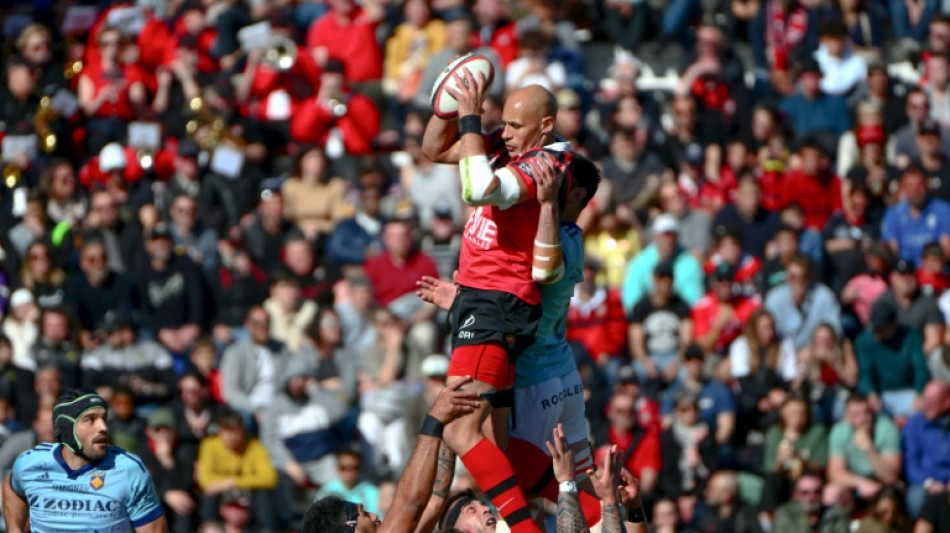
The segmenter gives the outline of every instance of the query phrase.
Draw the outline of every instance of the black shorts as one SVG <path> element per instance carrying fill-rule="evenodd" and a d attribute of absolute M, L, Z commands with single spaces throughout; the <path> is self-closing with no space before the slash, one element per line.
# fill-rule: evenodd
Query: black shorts
<path fill-rule="evenodd" d="M 535 342 L 542 314 L 541 305 L 532 305 L 512 294 L 499 291 L 476 289 L 460 286 L 451 310 L 451 322 L 453 334 L 453 347 L 481 345 L 496 342 L 504 345 L 513 363 L 519 354 Z"/>

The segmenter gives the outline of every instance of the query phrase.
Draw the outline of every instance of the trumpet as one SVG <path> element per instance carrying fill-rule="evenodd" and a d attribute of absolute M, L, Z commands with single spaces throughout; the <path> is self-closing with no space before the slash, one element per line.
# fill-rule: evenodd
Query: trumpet
<path fill-rule="evenodd" d="M 284 72 L 290 70 L 296 62 L 298 52 L 298 48 L 295 42 L 287 37 L 279 36 L 274 36 L 271 40 L 270 44 L 263 54 L 262 63 L 280 72 Z"/>
<path fill-rule="evenodd" d="M 40 101 L 34 116 L 34 125 L 40 140 L 40 148 L 43 152 L 48 153 L 52 152 L 56 147 L 57 143 L 57 136 L 51 129 L 50 124 L 59 114 L 52 106 L 52 102 L 50 96 L 43 96 Z"/>

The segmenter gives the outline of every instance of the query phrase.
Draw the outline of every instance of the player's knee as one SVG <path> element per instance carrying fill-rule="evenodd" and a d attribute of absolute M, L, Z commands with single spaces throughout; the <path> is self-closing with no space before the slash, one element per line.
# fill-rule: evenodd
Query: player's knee
<path fill-rule="evenodd" d="M 449 448 L 458 453 L 463 453 L 475 445 L 482 436 L 480 429 L 481 421 L 480 413 L 477 411 L 461 417 L 448 424 L 444 429 L 443 438 Z"/>

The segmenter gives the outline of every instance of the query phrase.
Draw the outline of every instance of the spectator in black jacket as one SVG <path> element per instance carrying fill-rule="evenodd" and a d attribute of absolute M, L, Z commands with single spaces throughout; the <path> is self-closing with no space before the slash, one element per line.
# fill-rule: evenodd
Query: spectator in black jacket
<path fill-rule="evenodd" d="M 299 230 L 292 223 L 285 220 L 283 216 L 284 208 L 284 200 L 278 184 L 268 182 L 263 183 L 256 212 L 249 223 L 243 225 L 243 239 L 247 249 L 256 264 L 260 266 L 268 276 L 283 268 L 281 261 L 281 249 L 283 242 L 291 236 L 299 234 Z"/>
<path fill-rule="evenodd" d="M 143 314 L 142 327 L 172 353 L 180 355 L 184 354 L 199 335 L 201 330 L 203 303 L 203 289 L 200 272 L 188 257 L 175 255 L 170 230 L 165 224 L 159 223 L 151 232 L 146 243 L 146 249 L 149 259 L 148 265 L 143 267 L 137 280 L 142 302 Z M 182 365 L 179 372 L 183 371 Z"/>
<path fill-rule="evenodd" d="M 104 340 L 102 336 L 95 334 L 95 326 L 103 321 L 107 312 L 111 310 L 130 316 L 133 310 L 133 299 L 134 287 L 129 279 L 109 268 L 105 242 L 96 238 L 84 241 L 80 253 L 80 275 L 73 276 L 67 286 L 65 298 L 67 304 L 78 319 L 81 327 L 80 340 L 83 348 L 89 350 L 99 346 Z"/>
<path fill-rule="evenodd" d="M 698 397 L 692 393 L 684 390 L 675 401 L 676 410 L 673 422 L 661 435 L 660 439 L 663 458 L 660 479 L 660 487 L 664 494 L 671 497 L 693 494 L 700 494 L 711 474 L 716 470 L 719 460 L 718 446 L 714 434 L 706 423 L 699 418 Z"/>
<path fill-rule="evenodd" d="M 266 274 L 253 260 L 240 239 L 218 240 L 218 249 L 220 257 L 220 265 L 210 282 L 214 298 L 215 307 L 213 336 L 215 341 L 220 347 L 247 336 L 247 331 L 243 328 L 245 318 L 251 307 L 261 304 L 268 297 L 269 291 Z"/>
<path fill-rule="evenodd" d="M 178 380 L 178 393 L 172 403 L 171 408 L 176 420 L 178 446 L 192 448 L 196 457 L 200 440 L 212 433 L 212 422 L 222 409 L 221 405 L 215 403 L 209 387 L 209 381 L 196 372 L 188 372 Z"/>
<path fill-rule="evenodd" d="M 153 479 L 156 491 L 162 502 L 169 521 L 169 531 L 173 533 L 187 533 L 195 530 L 195 518 L 196 500 L 193 491 L 194 484 L 193 480 L 194 464 L 197 457 L 197 447 L 179 446 L 176 428 L 179 422 L 170 408 L 159 408 L 149 415 L 145 432 L 146 440 L 136 453 L 141 457 Z"/>

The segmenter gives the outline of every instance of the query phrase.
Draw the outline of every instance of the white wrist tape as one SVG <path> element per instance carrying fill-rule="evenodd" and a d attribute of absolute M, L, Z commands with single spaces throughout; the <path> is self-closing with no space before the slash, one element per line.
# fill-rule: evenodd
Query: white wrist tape
<path fill-rule="evenodd" d="M 558 281 L 563 278 L 564 272 L 564 266 L 562 262 L 555 270 L 549 272 L 533 266 L 532 269 L 532 276 L 535 282 L 544 284 L 553 283 Z"/>
<path fill-rule="evenodd" d="M 462 186 L 462 200 L 469 205 L 508 205 L 517 203 L 520 193 L 518 179 L 510 169 L 504 168 L 496 172 L 493 171 L 487 157 L 483 155 L 464 157 L 459 163 Z"/>

